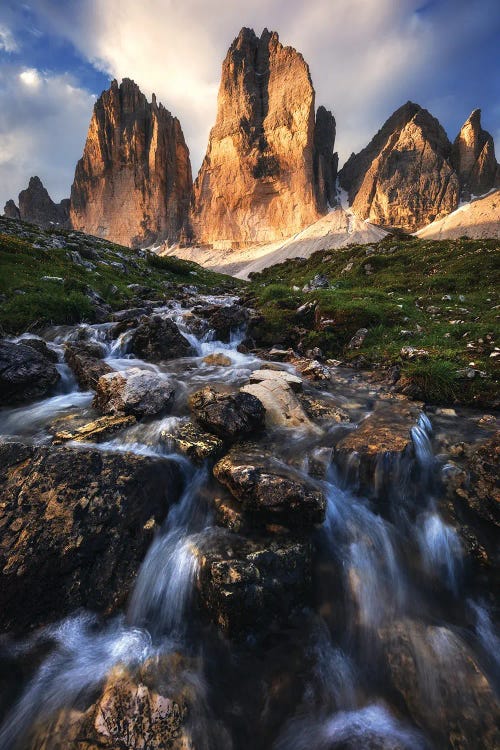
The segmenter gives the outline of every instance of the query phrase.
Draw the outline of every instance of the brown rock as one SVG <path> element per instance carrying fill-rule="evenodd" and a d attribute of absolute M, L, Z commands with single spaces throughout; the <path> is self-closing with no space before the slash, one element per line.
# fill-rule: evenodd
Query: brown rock
<path fill-rule="evenodd" d="M 155 373 L 135 367 L 123 372 L 113 372 L 106 374 L 99 378 L 96 388 L 96 393 L 92 405 L 104 414 L 130 414 L 137 418 L 154 416 L 167 411 L 171 405 L 176 390 L 169 381 Z"/>
<path fill-rule="evenodd" d="M 101 613 L 111 613 L 124 604 L 140 564 L 152 540 L 156 527 L 164 520 L 170 505 L 178 499 L 182 483 L 178 463 L 169 460 L 129 454 L 50 446 L 35 447 L 14 443 L 0 444 L 0 629 L 23 632 L 62 617 L 82 606 Z"/>
<path fill-rule="evenodd" d="M 125 78 L 119 86 L 116 79 L 96 102 L 82 159 L 77 164 L 71 195 L 71 221 L 73 228 L 125 245 L 136 247 L 163 240 L 171 242 L 177 239 L 187 214 L 192 183 L 189 155 L 180 124 L 154 97 L 150 104 L 133 81 Z"/>
<path fill-rule="evenodd" d="M 56 444 L 69 441 L 82 442 L 99 442 L 106 439 L 111 435 L 134 424 L 136 420 L 133 416 L 117 415 L 105 416 L 84 424 L 72 431 L 68 430 L 60 430 L 55 433 L 53 443 Z"/>
<path fill-rule="evenodd" d="M 170 432 L 165 430 L 160 433 L 160 437 L 163 442 L 172 449 L 181 452 L 196 463 L 201 463 L 207 459 L 214 458 L 221 454 L 224 448 L 224 444 L 222 440 L 214 435 L 199 428 L 190 421 L 181 425 L 174 431 Z"/>
<path fill-rule="evenodd" d="M 95 390 L 100 377 L 114 371 L 104 360 L 94 356 L 99 353 L 92 344 L 80 343 L 82 344 L 66 344 L 65 348 L 64 357 L 66 362 L 73 372 L 80 387 L 84 390 Z"/>
<path fill-rule="evenodd" d="M 481 109 L 475 109 L 461 129 L 454 142 L 452 152 L 452 163 L 460 180 L 462 196 L 465 200 L 469 200 L 472 194 L 479 195 L 486 193 L 495 186 L 498 165 L 496 161 L 493 137 L 481 127 Z"/>
<path fill-rule="evenodd" d="M 292 48 L 282 46 L 276 33 L 265 30 L 259 39 L 252 29 L 243 28 L 231 46 L 223 63 L 216 123 L 210 134 L 207 152 L 194 187 L 193 208 L 191 218 L 194 237 L 198 242 L 222 249 L 268 242 L 290 236 L 318 219 L 333 188 L 334 159 L 332 153 L 334 134 L 333 118 L 323 109 L 318 116 L 318 134 L 315 138 L 315 96 L 308 67 L 301 55 Z"/>
<path fill-rule="evenodd" d="M 281 465 L 274 463 L 271 453 L 251 445 L 240 445 L 232 448 L 214 467 L 214 476 L 227 487 L 235 499 L 242 503 L 245 510 L 273 522 L 304 527 L 311 524 L 320 523 L 324 520 L 326 504 L 323 495 L 316 485 Z"/>
<path fill-rule="evenodd" d="M 232 363 L 231 359 L 226 355 L 221 352 L 217 352 L 208 355 L 203 358 L 203 362 L 208 365 L 213 366 L 220 366 L 227 367 L 231 365 Z"/>
<path fill-rule="evenodd" d="M 459 197 L 459 182 L 451 163 L 451 145 L 442 126 L 428 111 L 409 101 L 395 112 L 386 122 L 367 147 L 357 154 L 350 157 L 339 174 L 340 185 L 348 191 L 350 205 L 361 217 L 382 225 L 398 227 L 413 231 L 457 209 Z"/>
<path fill-rule="evenodd" d="M 262 430 L 264 423 L 265 414 L 263 406 L 256 397 L 248 393 L 240 392 L 235 394 L 219 392 L 212 387 L 208 386 L 192 394 L 189 400 L 189 405 L 194 417 L 203 428 L 223 439 L 235 440 L 237 438 Z"/>

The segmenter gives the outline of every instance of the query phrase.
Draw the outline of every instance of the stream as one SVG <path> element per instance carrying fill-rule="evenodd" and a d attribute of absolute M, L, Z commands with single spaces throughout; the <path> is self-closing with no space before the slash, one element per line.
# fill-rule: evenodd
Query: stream
<path fill-rule="evenodd" d="M 474 714 L 471 733 L 479 731 L 490 703 L 481 703 L 476 694 L 493 696 L 500 686 L 499 642 L 490 601 L 472 586 L 461 535 L 442 511 L 440 492 L 451 463 L 448 445 L 485 437 L 472 411 L 454 416 L 423 411 L 412 428 L 413 458 L 378 465 L 372 493 L 365 491 L 356 455 L 342 463 L 329 458 L 323 476 L 313 470 L 316 461 L 380 407 L 392 408 L 383 391 L 356 372 L 337 367 L 331 380 L 304 384 L 306 394 L 343 410 L 351 421 L 325 423 L 314 435 L 294 428 L 270 430 L 265 439 L 277 462 L 301 480 L 314 483 L 326 499 L 326 518 L 311 534 L 313 599 L 288 624 L 259 640 L 250 634 L 239 640 L 228 639 L 201 615 L 196 595 L 201 551 L 220 533 L 213 505 L 220 490 L 212 476 L 210 463 L 195 464 L 160 440 L 161 431 L 172 432 L 189 419 L 188 396 L 208 384 L 234 392 L 265 364 L 256 354 L 238 350 L 245 330 L 232 331 L 230 342 L 216 341 L 212 330 L 194 332 L 192 308 L 174 302 L 153 312 L 173 319 L 196 355 L 152 365 L 129 354 L 130 328 L 115 338 L 113 323 L 56 327 L 45 331 L 42 338 L 57 356 L 61 378 L 55 394 L 41 401 L 0 411 L 0 433 L 5 440 L 50 445 L 55 425 L 75 416 L 96 419 L 92 392 L 81 391 L 64 359 L 64 344 L 80 340 L 100 344 L 109 367 L 121 372 L 135 366 L 155 372 L 175 385 L 175 399 L 168 415 L 135 424 L 92 446 L 102 451 L 170 458 L 178 463 L 184 479 L 183 495 L 172 507 L 143 560 L 124 611 L 105 619 L 82 609 L 23 638 L 2 637 L 0 644 L 1 659 L 26 665 L 6 709 L 0 729 L 0 750 L 97 747 L 89 744 L 35 743 L 35 730 L 67 709 L 83 710 L 98 698 L 102 684 L 117 670 L 137 670 L 147 663 L 166 664 L 173 695 L 186 694 L 189 710 L 182 738 L 165 745 L 156 737 L 127 743 L 119 733 L 98 747 L 210 750 L 333 750 L 339 748 L 405 750 L 474 747 L 470 744 L 445 744 L 440 733 L 447 716 Z M 234 297 L 196 297 L 196 304 L 231 305 Z M 222 353 L 231 360 L 229 366 L 208 365 L 203 358 L 212 353 Z M 292 364 L 279 363 L 289 373 L 297 373 Z M 494 747 L 481 740 L 476 747 Z"/>

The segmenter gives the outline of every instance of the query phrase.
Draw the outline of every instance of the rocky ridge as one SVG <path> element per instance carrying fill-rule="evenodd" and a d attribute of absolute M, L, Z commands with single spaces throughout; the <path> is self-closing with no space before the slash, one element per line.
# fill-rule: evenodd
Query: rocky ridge
<path fill-rule="evenodd" d="M 64 199 L 58 204 L 54 203 L 39 177 L 35 176 L 30 179 L 28 187 L 19 193 L 18 207 L 11 198 L 4 206 L 4 215 L 9 218 L 18 219 L 34 224 L 44 229 L 55 225 L 64 228 L 69 226 L 69 215 L 70 203 L 69 199 Z"/>

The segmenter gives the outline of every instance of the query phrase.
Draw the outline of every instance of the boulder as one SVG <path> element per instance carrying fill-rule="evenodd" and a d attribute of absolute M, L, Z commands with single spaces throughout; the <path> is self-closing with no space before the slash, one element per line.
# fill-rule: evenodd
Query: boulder
<path fill-rule="evenodd" d="M 297 525 L 303 528 L 323 521 L 325 516 L 326 502 L 322 493 L 314 483 L 285 466 L 276 462 L 273 457 L 272 453 L 251 444 L 234 446 L 214 467 L 214 475 L 230 492 L 235 499 L 240 502 L 246 512 L 271 522 L 289 526 Z"/>
<path fill-rule="evenodd" d="M 364 328 L 360 328 L 352 337 L 349 342 L 347 346 L 348 349 L 359 349 L 363 344 L 365 340 L 368 333 L 368 329 Z"/>
<path fill-rule="evenodd" d="M 0 443 L 0 626 L 2 630 L 26 631 L 60 618 L 81 607 L 108 614 L 123 606 L 155 531 L 165 518 L 170 505 L 177 500 L 182 489 L 182 475 L 177 463 L 168 459 L 72 447 L 30 446 L 17 443 Z"/>
<path fill-rule="evenodd" d="M 0 404 L 5 406 L 30 401 L 44 397 L 52 391 L 60 379 L 60 375 L 54 364 L 42 354 L 32 347 L 0 339 Z"/>
<path fill-rule="evenodd" d="M 96 699 L 89 707 L 82 709 L 65 709 L 39 729 L 34 739 L 29 746 L 29 750 L 69 750 L 74 747 L 83 750 L 170 750 L 195 750 L 187 725 L 189 689 L 182 690 L 178 665 L 180 658 L 175 654 L 170 657 L 163 657 L 146 661 L 143 666 L 135 670 L 120 665 L 111 672 Z"/>
<path fill-rule="evenodd" d="M 37 351 L 50 361 L 54 363 L 58 363 L 58 356 L 56 352 L 48 347 L 47 343 L 43 339 L 39 338 L 22 338 L 22 344 L 31 348 Z"/>
<path fill-rule="evenodd" d="M 79 342 L 75 344 L 66 344 L 65 348 L 64 357 L 66 362 L 74 374 L 79 386 L 84 390 L 96 390 L 99 379 L 102 376 L 113 372 L 113 368 L 101 358 L 103 353 L 98 345 L 91 343 Z"/>
<path fill-rule="evenodd" d="M 382 633 L 389 674 L 393 689 L 401 696 L 415 722 L 426 730 L 433 738 L 437 747 L 450 748 L 493 750 L 500 746 L 500 733 L 499 728 L 500 712 L 494 691 L 473 653 L 462 639 L 445 627 L 429 625 L 414 621 L 405 620 L 394 623 Z"/>
<path fill-rule="evenodd" d="M 214 331 L 216 339 L 225 342 L 229 342 L 232 332 L 235 332 L 246 324 L 249 319 L 249 312 L 246 307 L 236 304 L 228 306 L 218 306 L 207 314 L 207 321 L 210 329 Z"/>
<path fill-rule="evenodd" d="M 196 551 L 200 562 L 198 585 L 201 606 L 215 625 L 229 638 L 242 638 L 251 636 L 253 640 L 260 640 L 272 629 L 276 629 L 289 623 L 297 612 L 309 603 L 311 591 L 311 545 L 308 541 L 293 539 L 248 539 L 225 530 L 218 530 L 202 543 Z"/>
<path fill-rule="evenodd" d="M 197 421 L 203 428 L 223 439 L 233 441 L 238 438 L 263 429 L 265 413 L 262 403 L 255 397 L 247 393 L 222 393 L 209 385 L 191 395 L 189 399 L 190 410 Z"/>
<path fill-rule="evenodd" d="M 142 359 L 153 362 L 191 356 L 195 353 L 189 342 L 180 332 L 176 324 L 170 319 L 156 315 L 149 318 L 139 325 L 131 337 L 130 346 L 131 352 Z"/>
<path fill-rule="evenodd" d="M 170 382 L 156 373 L 134 367 L 122 372 L 111 372 L 100 377 L 96 389 L 96 393 L 92 405 L 104 414 L 121 414 L 132 415 L 137 418 L 154 416 L 161 413 L 165 413 L 171 406 L 175 392 L 174 388 Z"/>
<path fill-rule="evenodd" d="M 243 386 L 239 391 L 252 395 L 260 401 L 265 410 L 265 418 L 266 426 L 271 428 L 276 427 L 299 428 L 314 432 L 319 429 L 310 421 L 288 383 L 282 378 L 270 377 L 258 382 Z"/>
<path fill-rule="evenodd" d="M 160 439 L 171 449 L 179 452 L 185 455 L 190 459 L 197 463 L 201 463 L 207 459 L 211 459 L 216 457 L 222 453 L 224 445 L 223 440 L 212 434 L 202 430 L 191 422 L 185 422 L 174 431 L 163 430 L 160 434 Z"/>

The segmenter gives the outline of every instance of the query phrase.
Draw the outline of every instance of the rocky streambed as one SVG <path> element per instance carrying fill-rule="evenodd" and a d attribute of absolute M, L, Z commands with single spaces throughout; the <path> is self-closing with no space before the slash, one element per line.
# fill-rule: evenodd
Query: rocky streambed
<path fill-rule="evenodd" d="M 498 423 L 495 414 L 426 407 L 392 391 L 391 386 L 291 350 L 254 350 L 245 332 L 253 313 L 232 296 L 201 296 L 187 289 L 165 306 L 148 304 L 114 313 L 112 322 L 54 328 L 0 342 L 0 629 L 0 748 L 4 750 L 123 749 L 280 750 L 498 748 L 499 639 L 496 634 L 498 569 Z"/>

